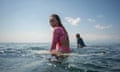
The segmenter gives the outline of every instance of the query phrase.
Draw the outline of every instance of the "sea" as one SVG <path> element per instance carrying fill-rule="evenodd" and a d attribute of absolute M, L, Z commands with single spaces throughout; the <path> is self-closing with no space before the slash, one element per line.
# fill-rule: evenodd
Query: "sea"
<path fill-rule="evenodd" d="M 34 51 L 45 51 L 49 50 L 50 46 L 50 44 L 48 43 L 14 43 L 10 42 L 12 43 L 0 43 L 0 72 L 120 72 L 120 43 L 89 43 L 86 47 L 82 48 L 77 48 L 75 43 L 72 43 L 70 47 L 71 49 L 71 54 L 64 59 L 61 63 L 53 63 L 48 61 L 48 58 L 52 56 L 49 54 L 39 53 L 41 54 L 34 53 Z"/>

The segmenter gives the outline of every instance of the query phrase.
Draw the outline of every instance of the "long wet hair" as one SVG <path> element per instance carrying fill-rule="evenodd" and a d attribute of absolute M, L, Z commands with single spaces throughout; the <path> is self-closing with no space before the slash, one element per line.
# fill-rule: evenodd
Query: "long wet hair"
<path fill-rule="evenodd" d="M 64 27 L 59 16 L 56 14 L 52 14 L 51 17 L 57 18 L 56 19 L 58 22 L 59 26 L 63 28 L 67 35 L 67 39 L 70 39 L 68 37 L 68 33 Z"/>

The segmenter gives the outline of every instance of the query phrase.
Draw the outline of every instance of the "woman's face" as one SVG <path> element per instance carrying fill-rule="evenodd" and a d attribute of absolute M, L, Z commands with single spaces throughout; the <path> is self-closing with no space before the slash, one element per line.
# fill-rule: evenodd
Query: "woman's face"
<path fill-rule="evenodd" d="M 58 25 L 58 22 L 56 18 L 51 16 L 49 20 L 51 26 L 54 27 Z"/>

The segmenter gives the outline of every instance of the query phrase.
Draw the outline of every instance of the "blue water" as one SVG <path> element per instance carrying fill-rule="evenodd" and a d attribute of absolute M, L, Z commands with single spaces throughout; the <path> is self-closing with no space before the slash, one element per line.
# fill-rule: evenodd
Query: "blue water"
<path fill-rule="evenodd" d="M 70 56 L 64 60 L 61 64 L 52 63 L 48 62 L 47 58 L 51 56 L 50 55 L 42 54 L 36 54 L 32 52 L 35 51 L 48 50 L 49 46 L 49 44 L 45 43 L 0 43 L 0 72 L 120 72 L 120 43 L 108 44 L 90 44 L 86 47 L 85 48 L 81 48 L 77 49 L 75 44 L 71 44 L 72 53 L 76 53 L 82 56 Z M 96 55 L 100 53 L 104 53 L 100 55 Z M 94 54 L 95 55 L 90 55 L 90 54 Z"/>

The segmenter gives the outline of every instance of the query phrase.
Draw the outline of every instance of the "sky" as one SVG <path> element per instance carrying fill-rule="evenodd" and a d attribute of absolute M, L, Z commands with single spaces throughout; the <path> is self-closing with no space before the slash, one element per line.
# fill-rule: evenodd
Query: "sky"
<path fill-rule="evenodd" d="M 96 42 L 94 41 L 103 42 L 120 42 L 120 34 L 119 30 L 120 24 L 120 0 L 0 0 L 0 42 L 50 42 L 51 40 L 52 34 L 52 29 L 49 23 L 49 18 L 51 14 L 57 14 L 60 16 L 62 23 L 67 30 L 69 34 L 70 41 L 72 42 L 76 42 L 76 38 L 75 35 L 76 33 L 80 33 L 81 37 L 87 42 L 91 41 Z"/>

